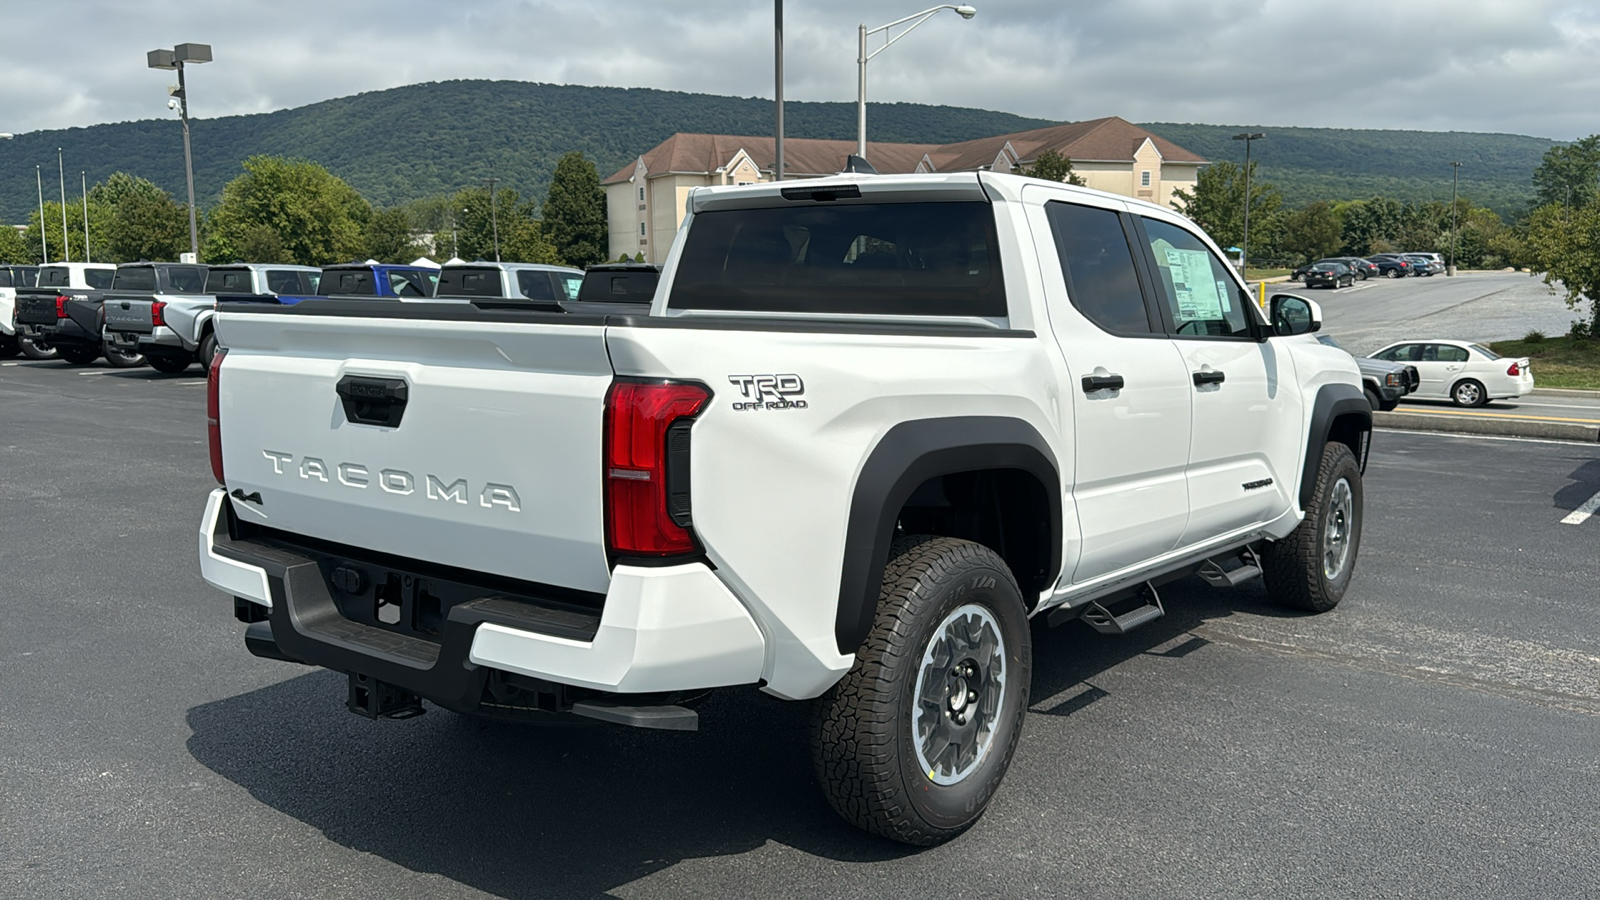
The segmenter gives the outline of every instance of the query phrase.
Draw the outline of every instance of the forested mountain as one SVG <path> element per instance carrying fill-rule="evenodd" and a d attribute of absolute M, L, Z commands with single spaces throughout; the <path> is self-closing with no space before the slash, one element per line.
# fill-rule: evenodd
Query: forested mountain
<path fill-rule="evenodd" d="M 677 92 L 495 81 L 448 81 L 361 94 L 271 113 L 197 120 L 192 124 L 198 196 L 203 207 L 213 204 L 246 157 L 262 153 L 306 158 L 323 164 L 379 206 L 440 194 L 495 178 L 526 196 L 542 197 L 557 157 L 570 149 L 585 152 L 606 176 L 676 131 L 769 134 L 773 119 L 771 101 Z M 1382 193 L 1400 199 L 1449 199 L 1450 159 L 1461 159 L 1463 193 L 1504 213 L 1516 213 L 1531 194 L 1530 175 L 1549 140 L 1511 135 L 1299 128 L 1251 129 L 1268 131 L 1268 139 L 1254 145 L 1261 177 L 1276 182 L 1291 206 L 1317 199 L 1355 199 Z M 148 178 L 183 198 L 181 128 L 168 118 L 24 134 L 0 146 L 0 217 L 21 223 L 38 200 L 26 169 L 43 166 L 47 199 L 55 193 L 55 148 L 64 148 L 70 198 L 82 169 L 91 184 L 119 170 Z M 1052 124 L 1001 112 L 915 104 L 873 104 L 868 115 L 874 139 L 916 142 L 958 141 Z M 786 103 L 786 130 L 790 137 L 854 138 L 853 103 Z M 1227 138 L 1241 127 L 1156 124 L 1149 129 L 1212 159 L 1239 159 L 1244 148 Z"/>

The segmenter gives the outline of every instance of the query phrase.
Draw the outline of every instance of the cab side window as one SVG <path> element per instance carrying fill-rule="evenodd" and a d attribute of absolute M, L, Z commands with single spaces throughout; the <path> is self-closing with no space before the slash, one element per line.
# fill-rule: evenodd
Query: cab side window
<path fill-rule="evenodd" d="M 1045 207 L 1062 267 L 1067 279 L 1068 295 L 1075 308 L 1101 329 L 1114 334 L 1131 335 L 1150 334 L 1154 332 L 1143 297 L 1132 252 L 1118 212 L 1111 210 L 1053 201 Z"/>
<path fill-rule="evenodd" d="M 1170 315 L 1175 335 L 1181 337 L 1253 338 L 1250 313 L 1244 308 L 1252 302 L 1248 293 L 1237 284 L 1228 265 L 1214 255 L 1198 237 L 1188 231 L 1163 221 L 1145 218 L 1142 223 L 1149 241 L 1156 290 Z"/>
<path fill-rule="evenodd" d="M 556 299 L 550 277 L 545 271 L 535 270 L 526 270 L 518 273 L 518 286 L 523 296 L 531 300 L 546 301 L 555 301 Z"/>

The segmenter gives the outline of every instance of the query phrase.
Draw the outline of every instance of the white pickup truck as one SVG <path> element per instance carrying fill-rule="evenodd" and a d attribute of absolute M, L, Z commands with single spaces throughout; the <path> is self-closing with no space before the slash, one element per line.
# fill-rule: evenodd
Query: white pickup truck
<path fill-rule="evenodd" d="M 647 314 L 608 316 L 507 309 L 506 304 L 325 302 L 281 307 L 221 306 L 217 327 L 227 349 L 211 366 L 208 415 L 215 478 L 197 536 L 203 578 L 232 596 L 251 652 L 349 673 L 348 707 L 369 717 L 416 715 L 424 700 L 460 712 L 528 718 L 563 712 L 646 727 L 695 728 L 694 698 L 713 688 L 743 684 L 814 705 L 810 738 L 825 796 L 849 822 L 899 841 L 929 845 L 955 836 L 978 819 L 1007 769 L 1029 701 L 1031 616 L 1120 633 L 1163 615 L 1159 585 L 1192 574 L 1225 588 L 1261 574 L 1278 602 L 1309 611 L 1328 611 L 1343 597 L 1357 561 L 1371 413 L 1352 358 L 1313 339 L 1321 315 L 1312 301 L 1279 294 L 1264 317 L 1214 243 L 1172 210 L 1085 189 L 1013 176 L 982 173 L 838 178 L 695 190 Z"/>
<path fill-rule="evenodd" d="M 16 323 L 16 288 L 29 287 L 36 285 L 38 270 L 36 266 L 26 265 L 0 265 L 0 358 L 11 358 L 23 351 L 22 342 L 17 338 Z M 49 358 L 46 351 L 35 351 L 31 358 Z"/>
<path fill-rule="evenodd" d="M 212 320 L 218 295 L 315 295 L 321 270 L 315 267 L 286 265 L 235 264 L 191 269 L 201 282 L 186 292 L 155 267 L 129 266 L 121 279 L 136 271 L 147 275 L 149 282 L 138 290 L 118 285 L 117 291 L 107 296 L 104 307 L 104 338 L 107 345 L 127 352 L 143 354 L 153 368 L 166 373 L 180 373 L 196 362 L 208 367 L 217 346 Z"/>

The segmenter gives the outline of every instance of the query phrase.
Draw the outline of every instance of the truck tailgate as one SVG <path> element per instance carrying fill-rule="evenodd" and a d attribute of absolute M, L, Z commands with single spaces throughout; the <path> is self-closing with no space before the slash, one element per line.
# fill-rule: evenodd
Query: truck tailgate
<path fill-rule="evenodd" d="M 610 580 L 603 526 L 602 441 L 604 398 L 613 377 L 602 325 L 505 321 L 454 321 L 378 315 L 322 316 L 226 311 L 218 317 L 218 336 L 228 351 L 220 370 L 219 413 L 224 471 L 236 514 L 243 520 L 286 532 L 422 561 L 581 590 L 604 592 Z"/>
<path fill-rule="evenodd" d="M 104 302 L 105 327 L 107 331 L 115 332 L 148 334 L 152 332 L 152 323 L 151 310 L 152 300 L 149 296 L 137 297 L 109 295 Z"/>

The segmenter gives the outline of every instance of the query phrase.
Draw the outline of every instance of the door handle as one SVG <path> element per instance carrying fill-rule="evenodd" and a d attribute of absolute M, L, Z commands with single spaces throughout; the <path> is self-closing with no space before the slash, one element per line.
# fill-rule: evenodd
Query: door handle
<path fill-rule="evenodd" d="M 1195 371 L 1192 376 L 1194 385 L 1198 387 L 1210 384 L 1222 384 L 1225 380 L 1225 372 L 1214 370 Z"/>
<path fill-rule="evenodd" d="M 1085 393 L 1092 393 L 1102 390 L 1122 390 L 1125 385 L 1123 376 L 1112 374 L 1110 375 L 1087 375 L 1082 377 L 1082 387 Z"/>

